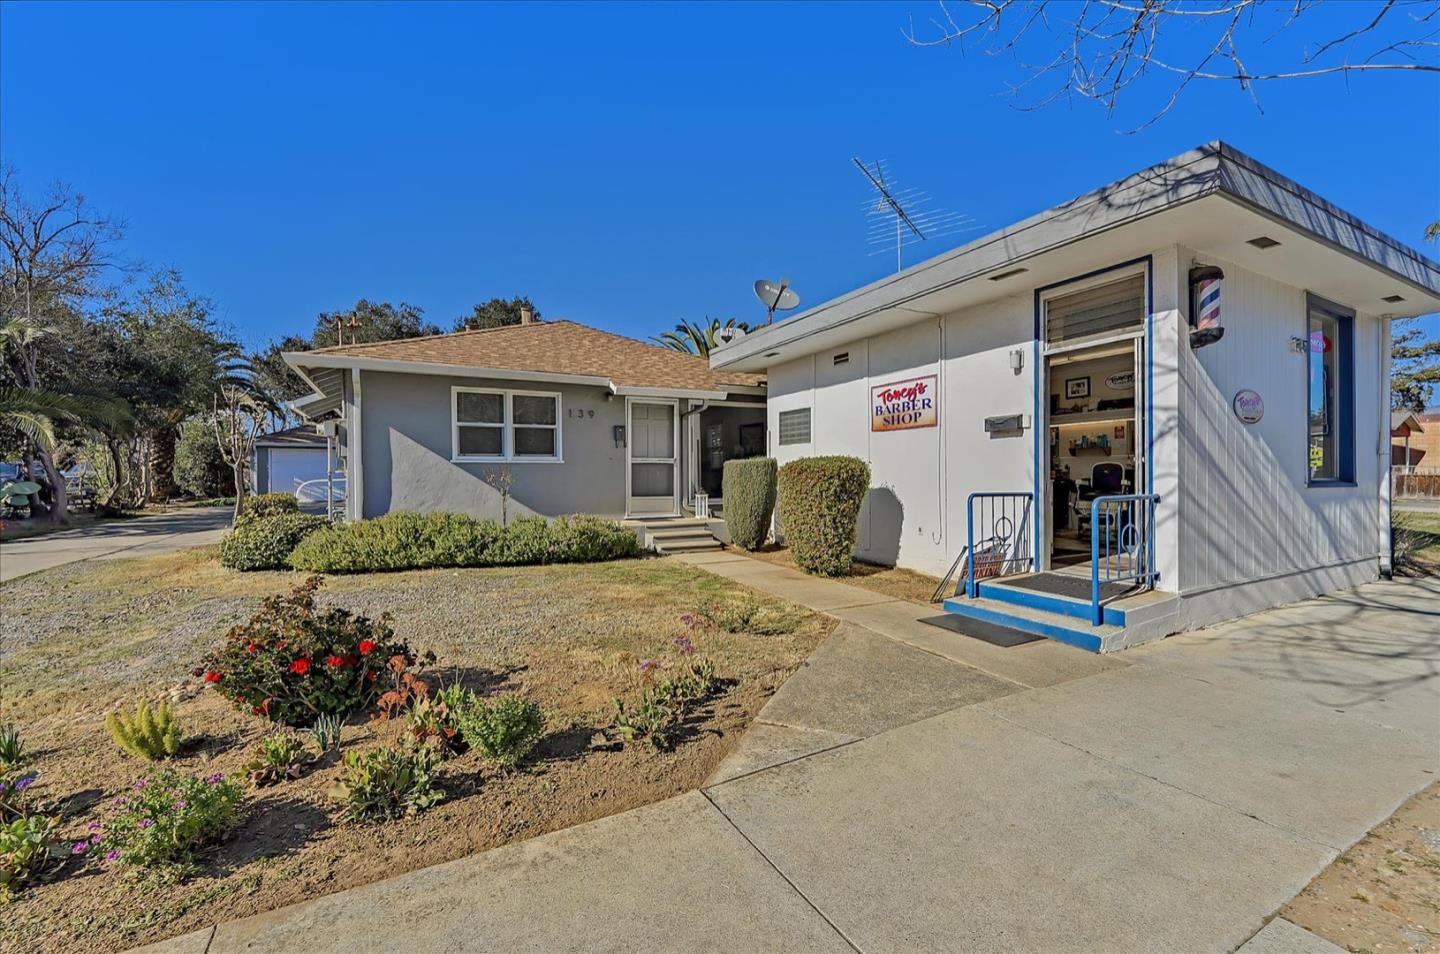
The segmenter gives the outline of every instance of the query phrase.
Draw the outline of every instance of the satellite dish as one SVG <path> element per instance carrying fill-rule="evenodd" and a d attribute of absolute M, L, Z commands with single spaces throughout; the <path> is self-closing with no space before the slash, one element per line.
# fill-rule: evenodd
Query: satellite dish
<path fill-rule="evenodd" d="M 755 295 L 765 304 L 767 311 L 767 324 L 771 323 L 776 310 L 789 310 L 798 306 L 799 302 L 798 296 L 789 286 L 789 278 L 781 278 L 778 283 L 767 280 L 757 280 L 754 284 Z"/>

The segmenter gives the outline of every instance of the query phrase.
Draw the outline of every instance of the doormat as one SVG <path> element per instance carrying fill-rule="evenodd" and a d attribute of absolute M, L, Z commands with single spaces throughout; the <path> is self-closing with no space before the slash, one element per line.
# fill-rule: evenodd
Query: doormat
<path fill-rule="evenodd" d="M 976 639 L 1003 648 L 1010 648 L 1043 639 L 1044 637 L 1008 627 L 947 613 L 935 617 L 921 618 L 920 622 Z"/>

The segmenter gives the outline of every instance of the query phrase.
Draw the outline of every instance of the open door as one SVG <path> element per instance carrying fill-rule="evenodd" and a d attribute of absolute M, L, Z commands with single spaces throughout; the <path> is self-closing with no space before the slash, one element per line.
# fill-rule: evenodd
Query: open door
<path fill-rule="evenodd" d="M 627 516 L 679 516 L 679 412 L 678 401 L 627 399 Z"/>

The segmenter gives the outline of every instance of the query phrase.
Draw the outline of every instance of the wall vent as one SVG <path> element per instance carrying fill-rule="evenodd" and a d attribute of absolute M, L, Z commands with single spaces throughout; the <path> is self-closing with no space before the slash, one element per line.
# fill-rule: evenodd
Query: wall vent
<path fill-rule="evenodd" d="M 1267 236 L 1261 236 L 1247 240 L 1247 244 L 1262 250 L 1273 248 L 1282 243 Z"/>
<path fill-rule="evenodd" d="M 1382 300 L 1388 303 L 1398 303 L 1405 300 L 1403 296 L 1396 294 L 1384 296 Z"/>
<path fill-rule="evenodd" d="M 1028 268 L 1023 267 L 1019 267 L 1002 272 L 994 275 L 988 276 L 988 280 L 993 281 L 999 281 L 1017 275 L 1028 272 Z"/>
<path fill-rule="evenodd" d="M 834 355 L 833 358 L 833 366 L 839 366 L 849 363 L 850 357 L 849 352 L 842 352 Z"/>

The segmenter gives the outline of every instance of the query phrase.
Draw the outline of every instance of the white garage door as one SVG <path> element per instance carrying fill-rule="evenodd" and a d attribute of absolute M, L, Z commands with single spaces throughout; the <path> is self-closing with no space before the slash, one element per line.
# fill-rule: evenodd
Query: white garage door
<path fill-rule="evenodd" d="M 295 493 L 302 482 L 319 480 L 323 483 L 305 488 L 305 499 L 324 500 L 325 490 L 323 481 L 326 475 L 326 449 L 321 448 L 269 448 L 269 491 Z"/>

